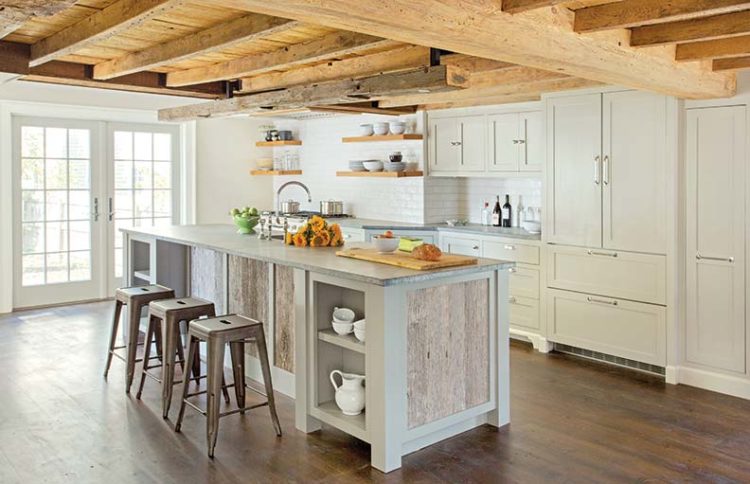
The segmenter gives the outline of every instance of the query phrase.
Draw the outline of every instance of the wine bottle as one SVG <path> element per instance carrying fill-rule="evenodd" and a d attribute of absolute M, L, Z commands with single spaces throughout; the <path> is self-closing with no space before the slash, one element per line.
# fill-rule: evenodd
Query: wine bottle
<path fill-rule="evenodd" d="M 510 202 L 509 194 L 505 194 L 505 203 L 502 207 L 502 227 L 512 227 L 512 208 Z M 499 205 L 499 200 L 498 203 Z"/>
<path fill-rule="evenodd" d="M 496 203 L 493 209 L 492 214 L 492 225 L 498 227 L 502 226 L 501 225 L 501 207 L 499 201 L 499 194 L 497 197 Z"/>

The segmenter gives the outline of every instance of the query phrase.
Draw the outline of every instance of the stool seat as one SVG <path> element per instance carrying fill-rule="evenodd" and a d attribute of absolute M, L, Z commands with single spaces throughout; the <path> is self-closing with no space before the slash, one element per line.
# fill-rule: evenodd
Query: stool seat
<path fill-rule="evenodd" d="M 167 297 L 174 297 L 174 292 L 172 289 L 159 285 L 155 284 L 153 285 L 138 286 L 121 288 L 116 289 L 115 294 L 115 299 L 125 304 L 133 303 L 137 301 L 141 304 L 148 304 L 149 302 Z"/>
<path fill-rule="evenodd" d="M 247 334 L 247 329 L 258 325 L 262 326 L 262 323 L 256 320 L 236 314 L 197 320 L 190 321 L 190 330 L 197 335 L 206 338 L 211 337 L 223 339 L 225 341 L 231 341 L 236 339 L 235 333 Z"/>
<path fill-rule="evenodd" d="M 184 298 L 160 299 L 149 303 L 149 309 L 152 315 L 163 318 L 172 313 L 178 312 L 181 320 L 191 320 L 209 314 L 209 309 L 212 315 L 214 305 L 212 302 L 198 298 L 190 297 Z"/>

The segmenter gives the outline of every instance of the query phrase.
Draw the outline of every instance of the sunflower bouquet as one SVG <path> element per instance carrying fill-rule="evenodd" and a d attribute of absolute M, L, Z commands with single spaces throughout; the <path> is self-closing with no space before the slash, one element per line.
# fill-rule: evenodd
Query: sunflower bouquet
<path fill-rule="evenodd" d="M 344 244 L 340 226 L 337 224 L 328 224 L 325 219 L 317 215 L 312 217 L 294 233 L 290 232 L 286 234 L 285 244 L 297 247 L 338 247 Z"/>

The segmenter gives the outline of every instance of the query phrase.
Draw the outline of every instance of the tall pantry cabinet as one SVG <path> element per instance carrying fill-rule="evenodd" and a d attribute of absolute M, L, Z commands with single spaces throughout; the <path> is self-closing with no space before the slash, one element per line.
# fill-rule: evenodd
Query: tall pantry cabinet
<path fill-rule="evenodd" d="M 547 99 L 547 121 L 546 220 L 545 224 L 548 340 L 555 342 L 662 367 L 666 366 L 667 242 L 668 185 L 667 128 L 667 98 L 656 94 L 632 91 L 553 96 Z"/>

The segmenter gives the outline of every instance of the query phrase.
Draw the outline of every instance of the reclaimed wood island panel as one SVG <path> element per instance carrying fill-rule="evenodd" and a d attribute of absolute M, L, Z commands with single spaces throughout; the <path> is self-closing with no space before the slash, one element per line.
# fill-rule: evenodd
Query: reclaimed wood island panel
<path fill-rule="evenodd" d="M 180 293 L 209 299 L 217 303 L 217 312 L 236 312 L 264 322 L 275 389 L 296 398 L 295 425 L 299 431 L 313 432 L 328 424 L 370 444 L 372 465 L 384 473 L 401 467 L 401 456 L 484 423 L 498 427 L 509 424 L 508 299 L 508 270 L 514 263 L 485 259 L 469 266 L 420 271 L 336 256 L 336 248 L 296 248 L 246 235 L 238 235 L 230 224 L 125 229 L 125 263 L 127 283 L 140 282 L 132 273 L 148 266 L 152 282 L 181 288 Z M 365 375 L 366 409 L 358 416 L 346 416 L 338 409 L 329 376 L 333 369 Z M 339 336 L 330 329 L 333 307 L 348 307 L 367 322 L 366 341 L 360 342 L 350 335 Z M 246 369 L 251 379 L 262 380 L 255 350 L 248 345 Z"/>

